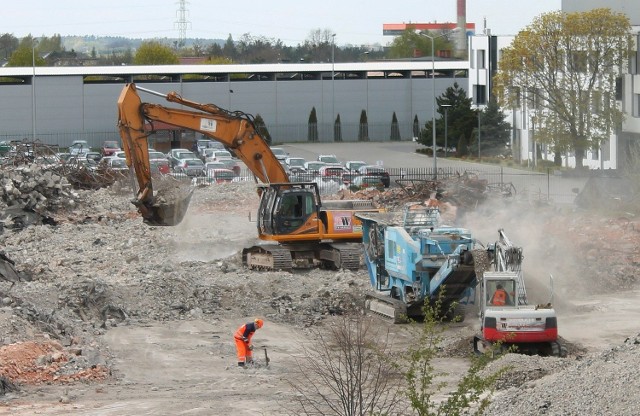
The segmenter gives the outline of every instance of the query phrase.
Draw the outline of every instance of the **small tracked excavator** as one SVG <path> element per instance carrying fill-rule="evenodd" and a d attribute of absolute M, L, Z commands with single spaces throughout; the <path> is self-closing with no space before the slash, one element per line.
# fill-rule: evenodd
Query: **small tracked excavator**
<path fill-rule="evenodd" d="M 358 212 L 379 212 L 370 201 L 358 200 L 321 201 L 317 183 L 291 183 L 288 175 L 256 128 L 251 115 L 238 111 L 231 112 L 212 104 L 202 104 L 187 100 L 175 92 L 165 94 L 143 88 L 131 83 L 125 85 L 118 99 L 118 124 L 128 166 L 134 170 L 139 188 L 133 202 L 148 225 L 159 226 L 174 226 L 181 222 L 187 211 L 193 189 L 174 180 L 152 180 L 147 138 L 155 122 L 161 122 L 196 132 L 222 143 L 244 162 L 256 179 L 260 200 L 257 219 L 258 237 L 266 243 L 243 249 L 243 263 L 251 268 L 278 270 L 319 266 L 330 268 L 358 269 L 360 264 L 362 229 L 361 221 L 353 215 Z M 141 101 L 138 91 L 162 97 L 168 101 L 187 108 L 173 108 Z M 150 123 L 150 130 L 144 127 Z"/>
<path fill-rule="evenodd" d="M 503 229 L 499 229 L 499 239 L 487 250 L 491 269 L 483 272 L 481 281 L 480 306 L 481 334 L 474 337 L 474 351 L 479 354 L 496 342 L 501 342 L 503 348 L 515 345 L 517 352 L 547 356 L 565 356 L 566 350 L 558 341 L 557 317 L 551 303 L 535 305 L 529 305 L 522 269 L 523 253 L 522 248 L 513 245 Z"/>

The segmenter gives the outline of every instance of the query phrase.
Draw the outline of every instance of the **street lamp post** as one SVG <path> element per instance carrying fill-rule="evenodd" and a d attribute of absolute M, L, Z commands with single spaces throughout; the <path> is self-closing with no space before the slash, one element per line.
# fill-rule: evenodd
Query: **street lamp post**
<path fill-rule="evenodd" d="M 332 47 L 331 51 L 332 69 L 332 73 L 331 77 L 332 81 L 332 102 L 331 121 L 330 125 L 332 130 L 334 130 L 335 122 L 335 80 L 334 82 L 335 76 L 335 38 L 336 34 L 334 33 L 332 36 Z M 335 135 L 335 130 L 333 134 Z M 334 138 L 335 141 L 335 136 Z"/>
<path fill-rule="evenodd" d="M 35 48 L 36 40 L 35 37 L 32 41 L 32 71 L 33 69 L 32 78 L 32 140 L 36 140 L 36 98 L 35 87 L 36 81 L 35 62 L 36 64 L 35 57 Z"/>
<path fill-rule="evenodd" d="M 431 50 L 432 72 L 431 74 L 432 78 L 432 137 L 433 159 L 434 179 L 437 179 L 437 166 L 436 143 L 436 126 L 435 122 L 436 108 L 435 76 L 435 39 L 446 36 L 447 34 L 443 34 L 436 36 L 431 36 L 427 34 L 423 33 L 417 33 L 420 35 L 429 38 L 431 41 Z"/>
<path fill-rule="evenodd" d="M 448 112 L 449 108 L 453 105 L 449 104 L 442 104 L 441 107 L 443 107 L 445 112 L 445 147 L 444 151 L 445 155 L 445 159 L 447 157 L 448 145 Z"/>

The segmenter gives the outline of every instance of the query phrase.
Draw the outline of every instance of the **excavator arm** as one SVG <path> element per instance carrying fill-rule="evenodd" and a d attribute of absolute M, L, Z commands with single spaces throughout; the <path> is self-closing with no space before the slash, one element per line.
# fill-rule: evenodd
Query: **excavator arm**
<path fill-rule="evenodd" d="M 201 104 L 184 99 L 175 92 L 165 94 L 142 88 L 130 83 L 123 88 L 118 101 L 119 127 L 128 166 L 134 167 L 139 190 L 134 203 L 139 209 L 146 222 L 155 225 L 174 225 L 180 222 L 186 211 L 190 198 L 183 195 L 175 197 L 174 191 L 171 198 L 154 196 L 149 159 L 147 133 L 144 123 L 157 121 L 201 133 L 207 137 L 220 142 L 232 150 L 246 165 L 257 178 L 264 183 L 289 183 L 288 175 L 267 144 L 257 131 L 251 116 L 241 112 L 230 112 L 212 104 Z M 142 102 L 138 90 L 162 97 L 169 101 L 194 110 L 170 108 L 161 105 Z"/>

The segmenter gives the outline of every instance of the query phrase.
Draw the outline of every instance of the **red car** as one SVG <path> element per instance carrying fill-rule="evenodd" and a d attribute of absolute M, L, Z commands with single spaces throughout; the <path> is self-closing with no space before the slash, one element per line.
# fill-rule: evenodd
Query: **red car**
<path fill-rule="evenodd" d="M 116 152 L 122 150 L 119 146 L 117 141 L 105 141 L 102 146 L 101 152 L 103 157 L 106 156 L 111 156 Z"/>

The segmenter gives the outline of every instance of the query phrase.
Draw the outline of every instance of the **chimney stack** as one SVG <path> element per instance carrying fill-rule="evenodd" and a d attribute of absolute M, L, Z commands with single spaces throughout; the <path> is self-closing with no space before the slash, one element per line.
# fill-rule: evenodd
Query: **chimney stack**
<path fill-rule="evenodd" d="M 457 0 L 457 22 L 458 32 L 456 38 L 457 39 L 456 44 L 457 50 L 455 55 L 464 59 L 467 55 L 467 44 L 466 21 L 466 0 Z"/>

